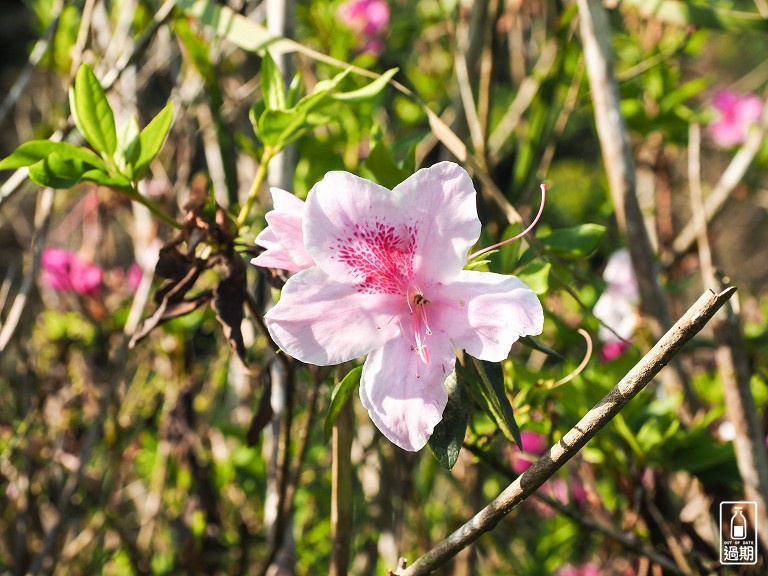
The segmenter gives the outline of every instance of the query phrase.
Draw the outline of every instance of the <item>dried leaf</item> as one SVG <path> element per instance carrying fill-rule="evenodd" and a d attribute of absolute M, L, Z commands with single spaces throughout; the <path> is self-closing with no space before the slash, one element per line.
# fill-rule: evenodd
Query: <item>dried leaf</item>
<path fill-rule="evenodd" d="M 217 318 L 224 329 L 224 334 L 232 348 L 245 364 L 245 347 L 241 330 L 241 326 L 244 316 L 244 305 L 246 297 L 247 283 L 245 263 L 238 254 L 233 253 L 227 258 L 223 259 L 219 266 L 221 279 L 214 291 L 214 297 L 212 305 L 217 314 Z"/>

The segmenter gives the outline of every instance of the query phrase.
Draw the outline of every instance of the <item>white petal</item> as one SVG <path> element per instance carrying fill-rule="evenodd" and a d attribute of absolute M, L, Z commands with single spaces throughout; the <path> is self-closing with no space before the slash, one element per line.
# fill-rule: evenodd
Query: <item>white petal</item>
<path fill-rule="evenodd" d="M 302 361 L 318 365 L 336 364 L 359 357 L 379 347 L 399 333 L 398 325 L 393 320 L 404 303 L 401 298 L 395 299 L 359 293 L 354 287 L 336 282 L 330 278 L 318 267 L 312 267 L 291 277 L 283 288 L 280 301 L 265 315 L 265 322 L 272 337 L 282 350 Z"/>
<path fill-rule="evenodd" d="M 389 341 L 382 347 L 370 353 L 364 365 L 360 386 L 361 402 L 380 431 L 392 442 L 405 450 L 417 451 L 424 447 L 437 424 L 441 421 L 447 398 L 444 382 L 455 366 L 455 350 L 447 338 L 428 338 L 429 362 L 425 364 L 412 348 L 411 343 L 406 337 L 400 336 Z"/>

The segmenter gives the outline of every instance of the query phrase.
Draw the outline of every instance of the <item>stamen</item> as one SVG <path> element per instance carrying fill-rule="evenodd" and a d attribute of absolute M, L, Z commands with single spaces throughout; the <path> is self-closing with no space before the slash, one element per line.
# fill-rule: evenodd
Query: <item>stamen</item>
<path fill-rule="evenodd" d="M 506 244 L 517 240 L 528 234 L 535 226 L 538 222 L 543 212 L 546 200 L 546 184 L 542 183 L 540 186 L 542 197 L 540 208 L 534 220 L 527 228 L 517 235 L 513 237 L 478 251 L 472 254 L 468 258 L 469 261 L 481 255 Z"/>

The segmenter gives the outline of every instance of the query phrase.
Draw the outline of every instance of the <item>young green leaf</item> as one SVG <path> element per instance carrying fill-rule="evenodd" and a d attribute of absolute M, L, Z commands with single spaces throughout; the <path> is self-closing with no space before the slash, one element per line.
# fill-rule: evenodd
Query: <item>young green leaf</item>
<path fill-rule="evenodd" d="M 465 435 L 471 412 L 471 408 L 465 387 L 458 370 L 454 371 L 445 381 L 444 385 L 448 393 L 448 400 L 443 413 L 443 418 L 435 427 L 433 433 L 429 439 L 428 444 L 433 454 L 443 468 L 450 470 L 456 464 Z"/>
<path fill-rule="evenodd" d="M 261 66 L 261 89 L 263 98 L 267 108 L 273 110 L 286 110 L 286 104 L 285 89 L 282 75 L 268 50 L 266 50 Z"/>
<path fill-rule="evenodd" d="M 362 372 L 362 365 L 352 369 L 336 386 L 333 391 L 329 408 L 324 424 L 324 439 L 327 444 L 332 435 L 333 426 L 341 410 L 350 398 L 359 385 Z"/>
<path fill-rule="evenodd" d="M 550 270 L 552 265 L 548 262 L 534 261 L 525 266 L 518 274 L 518 277 L 524 282 L 538 295 L 543 295 L 547 293 L 549 289 L 548 283 Z"/>
<path fill-rule="evenodd" d="M 404 180 L 412 173 L 401 169 L 396 163 L 389 151 L 386 145 L 382 140 L 377 140 L 363 164 L 363 169 L 371 174 L 376 182 L 385 187 L 391 189 Z"/>
<path fill-rule="evenodd" d="M 464 380 L 467 385 L 467 389 L 470 394 L 493 420 L 507 439 L 516 443 L 518 447 L 522 446 L 519 428 L 514 418 L 513 410 L 505 389 L 503 371 L 500 363 L 492 363 L 467 356 L 471 359 L 474 370 L 463 369 Z"/>
<path fill-rule="evenodd" d="M 84 174 L 93 169 L 92 166 L 77 158 L 63 158 L 56 153 L 52 153 L 45 158 L 30 166 L 29 169 L 29 176 L 32 181 L 41 186 L 45 186 L 58 189 L 70 188 L 79 182 Z"/>
<path fill-rule="evenodd" d="M 53 153 L 64 159 L 77 159 L 95 168 L 103 165 L 103 161 L 89 150 L 63 142 L 55 142 L 48 140 L 32 140 L 21 145 L 9 156 L 0 161 L 0 170 L 10 170 L 32 165 L 46 158 Z"/>
<path fill-rule="evenodd" d="M 173 105 L 170 101 L 149 123 L 140 133 L 138 141 L 139 148 L 138 152 L 138 156 L 133 165 L 133 176 L 134 180 L 139 180 L 145 175 L 151 162 L 157 155 L 162 147 L 169 132 L 173 118 Z"/>
<path fill-rule="evenodd" d="M 94 169 L 86 172 L 81 176 L 80 180 L 92 182 L 103 186 L 112 188 L 116 190 L 121 190 L 128 191 L 133 190 L 131 183 L 125 176 L 119 175 L 112 176 L 102 169 Z"/>
<path fill-rule="evenodd" d="M 332 98 L 342 101 L 351 103 L 364 101 L 372 98 L 380 93 L 399 70 L 398 68 L 392 68 L 367 85 L 359 89 L 349 92 L 333 93 Z"/>
<path fill-rule="evenodd" d="M 92 69 L 84 63 L 78 71 L 75 80 L 74 89 L 70 90 L 70 105 L 73 118 L 77 127 L 94 149 L 109 158 L 113 156 L 116 149 L 117 139 L 113 112 L 102 88 Z"/>
<path fill-rule="evenodd" d="M 581 259 L 589 257 L 597 248 L 606 230 L 602 225 L 588 223 L 574 227 L 556 230 L 548 235 L 539 238 L 543 245 L 547 247 L 553 254 L 570 259 Z"/>

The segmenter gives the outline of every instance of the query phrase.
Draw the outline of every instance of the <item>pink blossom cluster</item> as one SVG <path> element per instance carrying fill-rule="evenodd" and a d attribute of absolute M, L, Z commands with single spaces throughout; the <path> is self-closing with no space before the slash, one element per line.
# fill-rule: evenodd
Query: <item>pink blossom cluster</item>
<path fill-rule="evenodd" d="M 379 57 L 384 51 L 384 45 L 382 37 L 389 24 L 390 16 L 390 9 L 386 0 L 347 0 L 338 7 L 337 16 L 341 22 L 351 30 L 358 37 L 361 52 L 366 52 Z"/>
<path fill-rule="evenodd" d="M 74 292 L 82 296 L 98 296 L 102 286 L 103 272 L 102 268 L 95 264 L 83 261 L 75 252 L 66 249 L 51 247 L 46 247 L 43 251 L 41 257 L 41 266 L 43 282 L 55 291 L 60 292 Z"/>
<path fill-rule="evenodd" d="M 633 335 L 637 322 L 637 307 L 639 300 L 639 294 L 637 282 L 628 249 L 622 249 L 613 253 L 609 258 L 603 274 L 603 278 L 607 285 L 606 289 L 595 304 L 593 311 L 594 316 L 602 322 L 597 335 L 604 344 L 601 352 L 601 358 L 606 361 L 612 360 L 621 355 L 628 347 L 627 340 Z"/>
<path fill-rule="evenodd" d="M 729 148 L 742 143 L 746 138 L 749 127 L 760 119 L 763 107 L 763 102 L 759 97 L 753 94 L 740 94 L 731 90 L 723 90 L 714 94 L 713 105 L 717 113 L 717 117 L 709 126 L 709 132 L 715 143 L 724 148 Z"/>
<path fill-rule="evenodd" d="M 454 163 L 446 162 L 421 170 L 391 190 L 346 172 L 330 172 L 310 190 L 305 205 L 282 190 L 271 190 L 276 209 L 266 215 L 268 226 L 255 241 L 267 250 L 252 262 L 257 265 L 296 271 L 284 286 L 279 302 L 264 316 L 270 335 L 283 351 L 303 362 L 319 365 L 341 364 L 367 354 L 360 382 L 360 400 L 379 430 L 396 445 L 413 452 L 423 448 L 441 418 L 448 398 L 444 382 L 455 369 L 457 347 L 482 360 L 499 362 L 507 358 L 513 343 L 521 336 L 540 334 L 543 326 L 543 309 L 535 293 L 518 278 L 493 273 L 464 270 L 469 249 L 479 240 L 480 230 L 475 190 L 468 173 Z"/>

